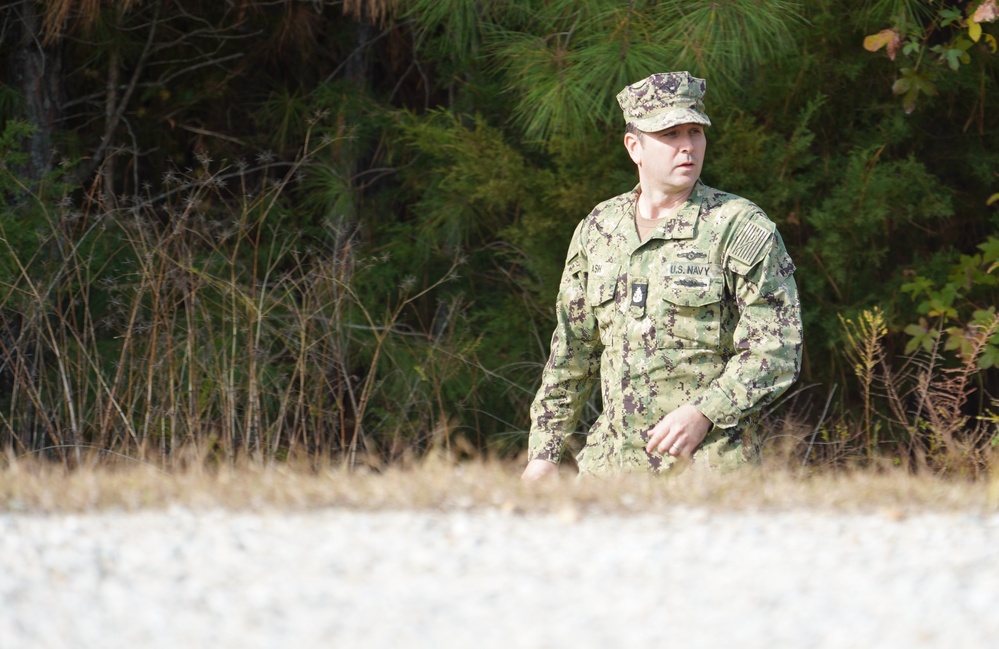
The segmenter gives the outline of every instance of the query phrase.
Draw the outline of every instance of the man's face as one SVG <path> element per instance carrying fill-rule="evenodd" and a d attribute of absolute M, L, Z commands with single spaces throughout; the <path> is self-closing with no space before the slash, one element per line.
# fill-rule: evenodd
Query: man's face
<path fill-rule="evenodd" d="M 706 139 L 703 126 L 699 124 L 687 123 L 654 133 L 645 133 L 640 137 L 631 133 L 625 134 L 625 144 L 630 156 L 638 167 L 640 180 L 644 191 L 660 191 L 671 194 L 689 190 L 700 176 L 706 150 Z"/>

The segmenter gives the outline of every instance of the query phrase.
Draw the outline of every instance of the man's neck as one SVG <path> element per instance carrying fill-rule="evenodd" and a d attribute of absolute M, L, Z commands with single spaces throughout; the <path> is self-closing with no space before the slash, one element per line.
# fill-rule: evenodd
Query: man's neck
<path fill-rule="evenodd" d="M 672 193 L 655 190 L 651 191 L 640 190 L 637 206 L 638 214 L 644 218 L 652 220 L 664 218 L 673 214 L 689 197 L 693 190 L 693 186 L 678 193 Z"/>

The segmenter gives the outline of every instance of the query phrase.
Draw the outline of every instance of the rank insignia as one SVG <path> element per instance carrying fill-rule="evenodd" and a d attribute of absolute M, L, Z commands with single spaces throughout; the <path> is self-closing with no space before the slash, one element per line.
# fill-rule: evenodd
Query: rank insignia
<path fill-rule="evenodd" d="M 644 307 L 646 303 L 648 287 L 648 283 L 634 283 L 632 286 L 631 301 L 631 306 Z"/>

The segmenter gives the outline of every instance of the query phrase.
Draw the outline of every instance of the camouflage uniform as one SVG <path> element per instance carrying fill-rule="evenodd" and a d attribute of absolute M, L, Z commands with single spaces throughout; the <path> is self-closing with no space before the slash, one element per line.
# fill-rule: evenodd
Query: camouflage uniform
<path fill-rule="evenodd" d="M 598 205 L 576 228 L 569 249 L 557 299 L 557 324 L 542 382 L 531 410 L 529 458 L 558 462 L 599 374 L 603 406 L 577 459 L 581 473 L 599 474 L 636 470 L 658 473 L 669 469 L 678 459 L 645 451 L 650 429 L 672 410 L 689 402 L 714 423 L 694 457 L 695 465 L 731 465 L 745 461 L 742 438 L 752 415 L 788 388 L 798 376 L 803 334 L 793 264 L 772 221 L 751 201 L 710 188 L 698 181 L 687 201 L 642 243 L 634 225 L 639 188 Z"/>

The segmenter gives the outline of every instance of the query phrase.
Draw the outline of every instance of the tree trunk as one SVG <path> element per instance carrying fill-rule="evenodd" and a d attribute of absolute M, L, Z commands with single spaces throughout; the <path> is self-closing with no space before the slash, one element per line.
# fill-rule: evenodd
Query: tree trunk
<path fill-rule="evenodd" d="M 60 43 L 44 44 L 42 30 L 42 18 L 39 3 L 34 0 L 26 0 L 8 7 L 7 26 L 12 29 L 16 39 L 15 52 L 7 61 L 9 84 L 22 95 L 24 114 L 20 117 L 36 127 L 34 133 L 26 143 L 30 156 L 26 169 L 21 170 L 30 181 L 37 181 L 51 168 L 53 140 L 61 115 L 62 83 L 62 47 Z"/>

